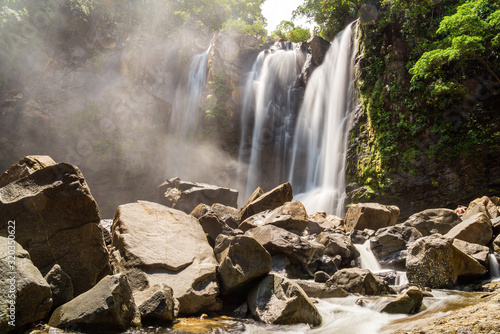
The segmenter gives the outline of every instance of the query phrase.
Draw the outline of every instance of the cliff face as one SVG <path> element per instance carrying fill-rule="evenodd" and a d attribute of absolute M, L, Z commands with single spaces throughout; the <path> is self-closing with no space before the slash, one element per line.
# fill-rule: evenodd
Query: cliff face
<path fill-rule="evenodd" d="M 382 6 L 378 21 L 371 24 L 362 24 L 360 29 L 359 58 L 356 69 L 358 106 L 354 114 L 347 158 L 348 197 L 350 203 L 375 201 L 399 206 L 401 210 L 401 220 L 416 212 L 433 207 L 443 207 L 454 208 L 482 195 L 498 195 L 500 191 L 500 150 L 498 145 L 500 117 L 498 113 L 500 102 L 499 86 L 487 71 L 471 61 L 471 70 L 455 80 L 467 93 L 460 99 L 452 98 L 445 95 L 436 98 L 427 94 L 410 82 L 411 76 L 408 72 L 419 53 L 416 49 L 423 46 L 417 44 L 418 32 L 408 32 L 408 23 L 403 22 L 400 17 L 391 17 L 391 7 Z M 486 139 L 476 139 L 483 131 Z"/>

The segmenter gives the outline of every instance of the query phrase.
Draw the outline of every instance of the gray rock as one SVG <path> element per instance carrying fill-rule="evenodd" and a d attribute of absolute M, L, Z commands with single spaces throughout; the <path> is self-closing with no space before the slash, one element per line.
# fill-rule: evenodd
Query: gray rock
<path fill-rule="evenodd" d="M 440 288 L 452 288 L 459 276 L 476 276 L 485 274 L 488 270 L 480 264 L 474 259 L 457 249 L 453 244 L 452 240 L 437 234 L 421 238 L 409 246 L 408 253 L 406 261 L 407 275 L 409 282 L 421 287 Z"/>
<path fill-rule="evenodd" d="M 451 229 L 445 236 L 452 239 L 459 239 L 467 242 L 472 243 L 483 245 L 488 245 L 493 237 L 493 231 L 491 221 L 487 214 L 485 212 L 481 212 L 471 216 L 467 219 L 462 222 Z"/>
<path fill-rule="evenodd" d="M 53 301 L 52 308 L 54 309 L 63 304 L 68 302 L 74 298 L 74 294 L 73 285 L 71 279 L 62 269 L 58 264 L 55 264 L 50 270 L 44 277 L 44 278 L 50 286 L 52 293 L 52 297 Z"/>
<path fill-rule="evenodd" d="M 340 233 L 323 232 L 317 236 L 316 241 L 320 244 L 325 245 L 324 254 L 325 254 L 331 257 L 340 256 L 341 260 L 340 266 L 346 267 L 350 265 L 352 261 L 357 259 L 360 255 L 360 254 L 351 241 L 350 238 Z"/>
<path fill-rule="evenodd" d="M 404 292 L 388 303 L 381 311 L 392 314 L 402 313 L 403 314 L 414 314 L 419 312 L 422 306 L 423 294 L 421 290 L 416 287 L 411 287 Z"/>
<path fill-rule="evenodd" d="M 376 230 L 385 227 L 395 225 L 399 214 L 399 208 L 395 206 L 387 206 L 376 203 L 361 203 L 359 204 L 351 205 L 346 213 L 345 222 L 345 231 L 349 232 L 353 230 L 362 230 L 366 228 Z"/>
<path fill-rule="evenodd" d="M 2 292 L 2 298 L 0 298 L 0 332 L 6 333 L 43 318 L 50 312 L 52 304 L 52 296 L 50 287 L 44 279 L 39 271 L 33 264 L 27 251 L 12 239 L 0 237 L 0 278 L 0 288 Z M 13 320 L 14 327 L 8 323 Z M 9 302 L 15 302 L 14 306 Z"/>
<path fill-rule="evenodd" d="M 341 288 L 334 285 L 324 283 L 307 281 L 301 280 L 292 280 L 301 287 L 308 297 L 313 298 L 335 298 L 346 297 L 350 294 L 347 291 Z"/>
<path fill-rule="evenodd" d="M 215 241 L 219 235 L 233 235 L 238 232 L 236 232 L 230 227 L 219 219 L 217 214 L 213 211 L 211 207 L 205 204 L 199 204 L 191 213 L 191 215 L 198 219 L 199 222 L 207 236 L 209 244 L 213 247 L 215 246 Z"/>
<path fill-rule="evenodd" d="M 265 323 L 270 324 L 281 324 L 286 325 L 290 324 L 307 323 L 316 326 L 321 324 L 322 319 L 318 311 L 301 288 L 295 283 L 283 277 L 271 274 L 262 279 L 256 287 L 251 290 L 248 296 L 247 302 L 252 313 L 256 318 Z"/>
<path fill-rule="evenodd" d="M 53 313 L 48 323 L 50 326 L 71 331 L 124 331 L 131 327 L 140 327 L 140 314 L 133 297 L 131 288 L 125 275 L 119 274 L 118 275 L 108 276 L 104 278 L 90 290 L 80 295 L 69 302 L 57 308 Z"/>
<path fill-rule="evenodd" d="M 115 216 L 113 227 L 114 271 L 126 273 L 134 291 L 141 291 L 150 286 L 163 284 L 172 288 L 174 292 L 174 296 L 179 302 L 179 313 L 186 315 L 204 311 L 219 310 L 221 306 L 217 299 L 219 292 L 216 275 L 217 262 L 203 230 L 196 218 L 174 209 L 155 203 L 141 201 L 137 203 L 126 204 L 119 206 Z"/>
<path fill-rule="evenodd" d="M 375 231 L 370 229 L 365 229 L 363 230 L 352 230 L 350 234 L 350 236 L 352 243 L 357 244 L 363 244 L 372 237 L 375 233 Z"/>
<path fill-rule="evenodd" d="M 293 198 L 293 194 L 292 189 L 290 183 L 285 183 L 259 196 L 240 210 L 242 222 L 249 217 L 255 214 L 268 210 L 273 210 L 283 205 L 287 202 L 291 202 Z"/>
<path fill-rule="evenodd" d="M 259 278 L 268 274 L 272 268 L 272 263 L 271 256 L 262 245 L 257 242 L 254 238 L 244 235 L 242 236 L 228 237 L 220 235 L 217 240 L 214 252 L 219 264 L 219 276 L 223 293 L 228 294 L 245 288 L 252 282 Z"/>
<path fill-rule="evenodd" d="M 326 284 L 329 285 L 335 285 L 351 293 L 356 293 L 364 295 L 380 295 L 393 293 L 393 291 L 385 281 L 372 274 L 368 269 L 351 268 L 347 268 L 336 272 Z"/>
<path fill-rule="evenodd" d="M 108 253 L 105 247 L 102 232 L 98 226 L 100 219 L 97 205 L 81 172 L 76 166 L 64 163 L 60 163 L 42 168 L 23 178 L 12 182 L 0 189 L 0 217 L 16 219 L 16 240 L 30 253 L 33 264 L 41 271 L 46 271 L 57 263 L 71 278 L 76 296 L 93 287 L 99 279 L 109 273 L 109 266 Z M 6 221 L 0 227 L 0 235 L 7 236 L 7 226 Z"/>
<path fill-rule="evenodd" d="M 433 230 L 442 235 L 447 233 L 455 226 L 462 222 L 460 218 L 453 210 L 442 208 L 430 209 L 414 214 L 407 219 L 402 225 L 416 228 L 423 236 L 427 236 L 431 235 Z"/>
<path fill-rule="evenodd" d="M 163 285 L 155 285 L 142 291 L 137 291 L 133 293 L 135 303 L 138 307 L 143 322 L 148 320 L 157 321 L 165 321 L 169 322 L 175 320 L 178 312 L 178 301 L 173 296 L 173 291 L 170 287 Z"/>
<path fill-rule="evenodd" d="M 161 184 L 158 188 L 160 196 L 160 203 L 172 208 L 183 211 L 189 214 L 200 204 L 204 204 L 211 205 L 217 203 L 233 207 L 237 207 L 238 192 L 233 189 L 225 188 L 207 184 L 182 181 L 178 178 L 173 178 Z"/>

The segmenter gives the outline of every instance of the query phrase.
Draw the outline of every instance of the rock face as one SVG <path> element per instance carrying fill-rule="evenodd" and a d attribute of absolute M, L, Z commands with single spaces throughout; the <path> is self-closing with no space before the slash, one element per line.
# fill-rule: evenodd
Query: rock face
<path fill-rule="evenodd" d="M 309 225 L 308 216 L 305 208 L 302 203 L 296 201 L 294 202 L 288 202 L 281 206 L 271 211 L 267 211 L 259 213 L 248 218 L 239 225 L 239 229 L 246 231 L 255 227 L 267 225 L 273 225 L 297 234 L 301 234 Z"/>
<path fill-rule="evenodd" d="M 422 235 L 416 228 L 398 225 L 380 229 L 375 233 L 374 237 L 370 239 L 371 247 L 374 254 L 380 262 L 382 267 L 400 270 L 404 270 L 406 258 L 406 253 L 407 245 L 419 239 Z"/>
<path fill-rule="evenodd" d="M 387 206 L 376 203 L 362 203 L 350 206 L 346 214 L 345 221 L 345 229 L 347 233 L 353 230 L 362 230 L 366 228 L 376 230 L 385 227 L 395 225 L 399 214 L 399 209 L 395 206 Z"/>
<path fill-rule="evenodd" d="M 347 269 L 343 269 L 335 273 L 327 283 L 328 284 L 335 285 L 351 293 L 356 293 L 364 295 L 377 295 L 388 294 L 393 292 L 385 281 L 372 274 L 368 269 L 349 268 Z"/>
<path fill-rule="evenodd" d="M 318 66 L 322 64 L 325 56 L 328 50 L 331 45 L 331 43 L 318 36 L 314 36 L 306 42 L 302 43 L 301 49 L 305 51 L 307 56 L 306 62 L 303 68 L 301 75 L 302 81 L 306 84 L 312 73 Z"/>
<path fill-rule="evenodd" d="M 452 240 L 437 234 L 435 234 L 418 240 L 409 247 L 406 262 L 407 274 L 408 280 L 412 283 L 422 287 L 441 288 L 450 288 L 454 286 L 458 277 L 464 275 L 480 275 L 484 274 L 488 271 L 474 259 L 460 251 L 453 245 Z"/>
<path fill-rule="evenodd" d="M 341 261 L 340 265 L 345 267 L 350 266 L 352 260 L 356 260 L 360 255 L 360 254 L 348 237 L 343 234 L 339 233 L 322 232 L 316 239 L 317 242 L 325 246 L 324 253 L 325 254 L 332 257 L 339 256 L 341 257 Z"/>
<path fill-rule="evenodd" d="M 159 186 L 160 203 L 172 208 L 183 211 L 189 214 L 200 204 L 204 204 L 211 205 L 217 203 L 233 207 L 237 206 L 238 191 L 232 189 L 219 187 L 207 184 L 182 181 L 178 178 L 174 178 L 169 180 L 168 180 Z"/>
<path fill-rule="evenodd" d="M 467 220 L 473 216 L 477 214 L 482 212 L 486 214 L 488 218 L 493 219 L 499 217 L 500 213 L 497 205 L 492 202 L 487 196 L 483 196 L 483 197 L 476 199 L 470 203 L 466 211 L 462 217 L 463 220 Z"/>
<path fill-rule="evenodd" d="M 199 311 L 219 310 L 220 306 L 216 299 L 219 292 L 216 276 L 217 263 L 212 250 L 206 239 L 204 231 L 199 223 L 195 218 L 180 211 L 155 203 L 141 201 L 141 202 L 122 205 L 118 207 L 113 223 L 114 271 L 128 274 L 133 291 L 142 290 L 149 286 L 164 284 L 172 288 L 174 293 L 174 297 L 179 301 L 179 314 L 193 314 Z"/>
<path fill-rule="evenodd" d="M 491 221 L 486 212 L 480 212 L 470 217 L 454 227 L 446 234 L 446 237 L 454 239 L 459 239 L 470 243 L 474 243 L 482 245 L 488 245 L 491 240 L 493 236 L 493 231 Z"/>
<path fill-rule="evenodd" d="M 222 290 L 225 294 L 240 290 L 246 287 L 254 280 L 266 275 L 271 271 L 272 265 L 271 255 L 266 250 L 266 249 L 253 238 L 248 236 L 238 236 L 232 237 L 220 236 L 217 240 L 214 252 L 219 264 L 219 274 Z"/>
<path fill-rule="evenodd" d="M 291 202 L 293 198 L 293 194 L 292 189 L 290 183 L 285 183 L 259 196 L 250 203 L 249 203 L 240 211 L 241 215 L 241 220 L 243 221 L 247 218 L 255 214 L 262 212 L 266 210 L 273 210 L 283 205 L 287 202 Z"/>
<path fill-rule="evenodd" d="M 382 309 L 382 313 L 383 312 L 394 314 L 394 313 L 413 314 L 418 313 L 422 305 L 423 298 L 423 294 L 421 290 L 416 287 L 410 287 L 410 288 L 390 302 Z"/>
<path fill-rule="evenodd" d="M 53 313 L 49 321 L 49 325 L 55 327 L 71 331 L 108 330 L 119 330 L 123 331 L 132 326 L 140 326 L 140 316 L 139 311 L 134 301 L 131 288 L 125 275 L 119 274 L 118 275 L 108 276 L 104 278 L 90 290 L 80 295 L 71 301 L 57 308 Z"/>
<path fill-rule="evenodd" d="M 54 309 L 61 305 L 66 303 L 73 299 L 74 295 L 73 285 L 71 279 L 61 268 L 57 263 L 50 270 L 44 277 L 46 281 L 50 286 L 51 289 L 53 302 L 52 307 Z"/>
<path fill-rule="evenodd" d="M 267 276 L 254 288 L 250 291 L 247 301 L 252 314 L 261 321 L 268 324 L 288 324 L 307 323 L 316 326 L 321 324 L 322 319 L 318 311 L 301 288 L 296 284 L 285 278 L 272 274 Z"/>
<path fill-rule="evenodd" d="M 71 277 L 75 295 L 79 295 L 94 286 L 98 280 L 109 272 L 108 254 L 105 247 L 101 230 L 98 226 L 100 219 L 97 205 L 82 174 L 78 168 L 72 165 L 64 163 L 58 163 L 36 171 L 26 177 L 12 182 L 0 189 L 0 216 L 9 219 L 15 219 L 16 231 L 16 240 L 30 253 L 33 264 L 43 271 L 47 271 L 57 263 L 67 275 Z M 0 227 L 0 235 L 7 236 L 7 220 Z"/>
<path fill-rule="evenodd" d="M 5 172 L 0 176 L 0 188 L 14 181 L 30 175 L 36 171 L 52 165 L 55 165 L 56 163 L 51 157 L 47 156 L 27 156 L 21 160 L 17 163 L 13 165 Z"/>
<path fill-rule="evenodd" d="M 271 225 L 268 225 L 260 227 L 254 228 L 244 234 L 254 237 L 272 256 L 281 254 L 286 256 L 292 264 L 298 265 L 304 274 L 311 276 L 313 276 L 316 268 L 323 255 L 324 246 L 323 245 L 305 240 L 296 235 L 281 228 Z"/>
<path fill-rule="evenodd" d="M 410 216 L 403 224 L 403 225 L 416 228 L 423 236 L 428 236 L 435 232 L 443 235 L 449 232 L 450 229 L 462 222 L 460 218 L 453 210 L 447 209 L 428 209 Z"/>
<path fill-rule="evenodd" d="M 5 333 L 14 330 L 24 325 L 41 319 L 48 315 L 52 305 L 52 296 L 50 287 L 44 279 L 39 271 L 33 264 L 27 251 L 12 239 L 0 237 L 0 246 L 2 250 L 0 257 L 0 288 L 2 291 L 2 297 L 0 300 L 0 332 Z M 15 264 L 9 261 L 13 260 L 12 256 L 15 256 Z M 9 302 L 14 301 L 14 306 Z M 13 325 L 8 325 L 13 320 Z"/>

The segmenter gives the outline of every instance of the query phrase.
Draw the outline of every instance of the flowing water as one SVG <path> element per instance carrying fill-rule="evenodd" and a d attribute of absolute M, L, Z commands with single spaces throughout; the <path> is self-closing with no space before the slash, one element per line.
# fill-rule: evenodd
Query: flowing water
<path fill-rule="evenodd" d="M 323 210 L 343 217 L 345 193 L 345 165 L 347 145 L 347 135 L 352 105 L 353 89 L 353 72 L 356 41 L 355 34 L 356 23 L 353 23 L 336 37 L 329 50 L 322 65 L 314 71 L 308 84 L 300 112 L 293 145 L 293 155 L 290 171 L 290 179 L 295 193 L 299 194 L 295 198 L 303 203 L 309 212 Z"/>
<path fill-rule="evenodd" d="M 490 275 L 492 279 L 500 279 L 500 268 L 499 263 L 496 257 L 493 253 L 490 253 L 489 256 L 489 269 Z"/>
<path fill-rule="evenodd" d="M 193 135 L 199 130 L 201 121 L 200 108 L 200 101 L 205 84 L 206 86 L 208 58 L 211 46 L 206 51 L 194 56 L 189 65 L 187 76 L 179 86 L 176 91 L 175 100 L 172 111 L 170 123 L 170 128 L 175 132 L 183 139 Z"/>

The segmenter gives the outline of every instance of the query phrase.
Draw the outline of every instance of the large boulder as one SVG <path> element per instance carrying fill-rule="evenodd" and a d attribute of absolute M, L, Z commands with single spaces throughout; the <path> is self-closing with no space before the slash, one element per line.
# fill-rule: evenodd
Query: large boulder
<path fill-rule="evenodd" d="M 245 235 L 232 237 L 227 237 L 222 235 L 217 238 L 216 245 L 214 251 L 216 257 L 219 263 L 219 276 L 223 293 L 226 294 L 243 289 L 257 279 L 268 274 L 272 268 L 272 263 L 271 256 L 262 245 L 253 238 Z"/>
<path fill-rule="evenodd" d="M 140 314 L 134 300 L 131 288 L 125 275 L 119 274 L 118 275 L 108 276 L 104 278 L 90 290 L 80 295 L 69 302 L 57 308 L 52 314 L 48 323 L 50 326 L 71 331 L 124 331 L 133 326 L 137 327 L 140 326 Z"/>
<path fill-rule="evenodd" d="M 201 226 L 195 218 L 180 211 L 152 202 L 141 201 L 137 203 L 126 204 L 119 206 L 114 218 L 113 229 L 113 263 L 115 272 L 122 272 L 127 274 L 134 292 L 141 291 L 150 286 L 163 284 L 172 288 L 174 293 L 174 297 L 179 301 L 179 314 L 192 314 L 202 311 L 218 310 L 221 304 L 216 300 L 219 292 L 216 276 L 216 269 L 218 264 Z"/>
<path fill-rule="evenodd" d="M 483 212 L 479 212 L 465 220 L 451 229 L 445 236 L 449 238 L 455 239 L 459 239 L 467 242 L 472 243 L 483 245 L 488 245 L 493 237 L 493 230 L 490 218 L 488 217 L 487 213 Z"/>
<path fill-rule="evenodd" d="M 348 268 L 337 271 L 327 282 L 326 285 L 335 285 L 351 293 L 356 293 L 364 295 L 380 295 L 393 293 L 393 291 L 384 280 L 374 275 L 368 269 L 352 268 Z"/>
<path fill-rule="evenodd" d="M 356 259 L 360 256 L 359 252 L 351 241 L 349 237 L 343 234 L 339 233 L 326 232 L 322 232 L 317 236 L 316 241 L 321 244 L 325 246 L 324 253 L 325 254 L 331 257 L 341 256 L 341 261 L 340 265 L 344 267 L 350 266 L 351 262 Z"/>
<path fill-rule="evenodd" d="M 254 200 L 243 207 L 240 212 L 241 214 L 241 220 L 243 221 L 247 218 L 255 214 L 268 210 L 273 210 L 283 205 L 287 202 L 291 202 L 293 198 L 293 193 L 291 185 L 287 182 L 261 195 L 257 196 Z"/>
<path fill-rule="evenodd" d="M 453 239 L 453 246 L 454 246 L 461 251 L 466 254 L 477 260 L 481 264 L 487 268 L 489 267 L 489 258 L 488 260 L 490 250 L 489 247 L 477 244 L 471 243 L 458 239 Z"/>
<path fill-rule="evenodd" d="M 436 209 L 429 209 L 414 214 L 407 219 L 402 225 L 415 228 L 424 236 L 428 236 L 434 233 L 445 234 L 455 226 L 462 222 L 459 216 L 451 209 L 440 208 Z"/>
<path fill-rule="evenodd" d="M 370 240 L 371 249 L 374 254 L 383 268 L 388 268 L 400 270 L 404 270 L 406 258 L 406 253 L 407 245 L 419 239 L 422 235 L 416 228 L 399 225 L 378 229 L 374 236 Z"/>
<path fill-rule="evenodd" d="M 470 203 L 467 209 L 462 217 L 463 220 L 467 220 L 473 216 L 479 213 L 484 213 L 489 217 L 487 218 L 493 219 L 499 217 L 500 213 L 498 208 L 496 204 L 490 200 L 487 196 L 483 196 L 483 197 L 476 199 Z"/>
<path fill-rule="evenodd" d="M 330 231 L 342 228 L 344 223 L 343 219 L 337 216 L 328 214 L 324 211 L 319 211 L 309 216 L 308 233 L 311 234 L 318 234 L 326 230 L 330 230 Z"/>
<path fill-rule="evenodd" d="M 268 324 L 281 324 L 286 325 L 290 324 L 307 323 L 316 326 L 321 325 L 322 319 L 318 311 L 301 288 L 295 283 L 281 276 L 271 274 L 262 279 L 259 284 L 250 291 L 247 301 L 252 314 L 261 321 Z"/>
<path fill-rule="evenodd" d="M 212 205 L 211 209 L 217 216 L 219 220 L 220 221 L 224 223 L 230 227 L 234 229 L 238 228 L 238 227 L 240 223 L 240 214 L 238 209 L 233 207 L 217 203 Z"/>
<path fill-rule="evenodd" d="M 422 291 L 416 287 L 411 287 L 405 291 L 394 299 L 389 302 L 381 311 L 384 312 L 394 314 L 400 313 L 405 314 L 414 314 L 419 312 L 421 307 L 422 307 L 423 295 Z"/>
<path fill-rule="evenodd" d="M 296 201 L 294 202 L 288 202 L 281 206 L 271 211 L 268 210 L 254 215 L 246 219 L 239 225 L 239 229 L 246 231 L 252 228 L 260 226 L 268 225 L 268 224 L 276 226 L 297 234 L 301 234 L 309 226 L 308 216 L 305 208 L 302 203 Z"/>
<path fill-rule="evenodd" d="M 94 286 L 99 279 L 109 273 L 109 263 L 102 232 L 98 225 L 100 221 L 98 207 L 82 174 L 76 166 L 64 163 L 59 163 L 35 171 L 31 174 L 10 183 L 0 189 L 0 216 L 9 219 L 15 219 L 16 231 L 16 240 L 30 253 L 32 262 L 41 272 L 47 271 L 57 263 L 70 278 L 73 284 L 75 295 L 81 294 Z M 0 235 L 6 236 L 8 227 L 6 219 L 0 226 Z"/>
<path fill-rule="evenodd" d="M 335 298 L 346 297 L 350 294 L 347 291 L 341 288 L 334 285 L 317 282 L 302 280 L 292 280 L 301 287 L 308 297 L 313 298 Z"/>
<path fill-rule="evenodd" d="M 204 204 L 199 204 L 191 213 L 191 215 L 197 218 L 205 233 L 207 237 L 209 243 L 213 248 L 215 245 L 215 241 L 219 235 L 234 235 L 235 231 L 225 223 L 223 221 L 219 220 L 219 216 L 212 210 L 211 206 Z M 241 231 L 238 233 L 242 233 Z"/>
<path fill-rule="evenodd" d="M 288 260 L 293 264 L 298 265 L 302 272 L 307 276 L 313 276 L 316 268 L 323 255 L 324 246 L 318 243 L 306 240 L 293 233 L 287 231 L 281 228 L 271 225 L 265 225 L 267 226 L 258 227 L 251 229 L 244 234 L 251 236 L 257 240 L 272 256 L 277 255 L 285 255 Z"/>
<path fill-rule="evenodd" d="M 438 288 L 449 288 L 453 287 L 459 276 L 481 275 L 486 273 L 487 269 L 474 259 L 457 249 L 453 244 L 453 240 L 437 234 L 421 238 L 409 246 L 406 262 L 407 276 L 410 283 L 423 287 Z"/>
<path fill-rule="evenodd" d="M 0 332 L 5 333 L 19 328 L 25 325 L 41 319 L 48 315 L 52 305 L 52 296 L 49 284 L 45 281 L 40 272 L 33 264 L 27 251 L 20 245 L 10 238 L 0 237 L 0 279 L 0 288 L 2 292 L 2 298 L 0 298 Z"/>
<path fill-rule="evenodd" d="M 178 311 L 178 301 L 173 296 L 173 291 L 170 287 L 163 285 L 154 285 L 142 291 L 137 291 L 133 293 L 134 300 L 140 312 L 142 321 L 173 321 L 177 315 Z"/>
<path fill-rule="evenodd" d="M 159 187 L 160 203 L 172 208 L 183 211 L 186 213 L 190 213 L 200 204 L 204 204 L 211 205 L 217 203 L 233 207 L 237 207 L 237 202 L 238 194 L 237 190 L 226 188 L 216 186 L 202 183 L 198 183 L 183 181 L 178 178 L 174 178 L 162 183 Z"/>
<path fill-rule="evenodd" d="M 30 175 L 36 171 L 52 165 L 55 165 L 56 163 L 51 157 L 47 156 L 27 156 L 12 166 L 0 176 L 0 188 L 1 188 L 14 181 Z"/>
<path fill-rule="evenodd" d="M 349 232 L 353 230 L 362 230 L 366 228 L 376 230 L 383 227 L 392 226 L 396 224 L 399 214 L 399 208 L 395 206 L 388 206 L 376 203 L 359 203 L 349 207 L 345 217 L 345 231 Z"/>

